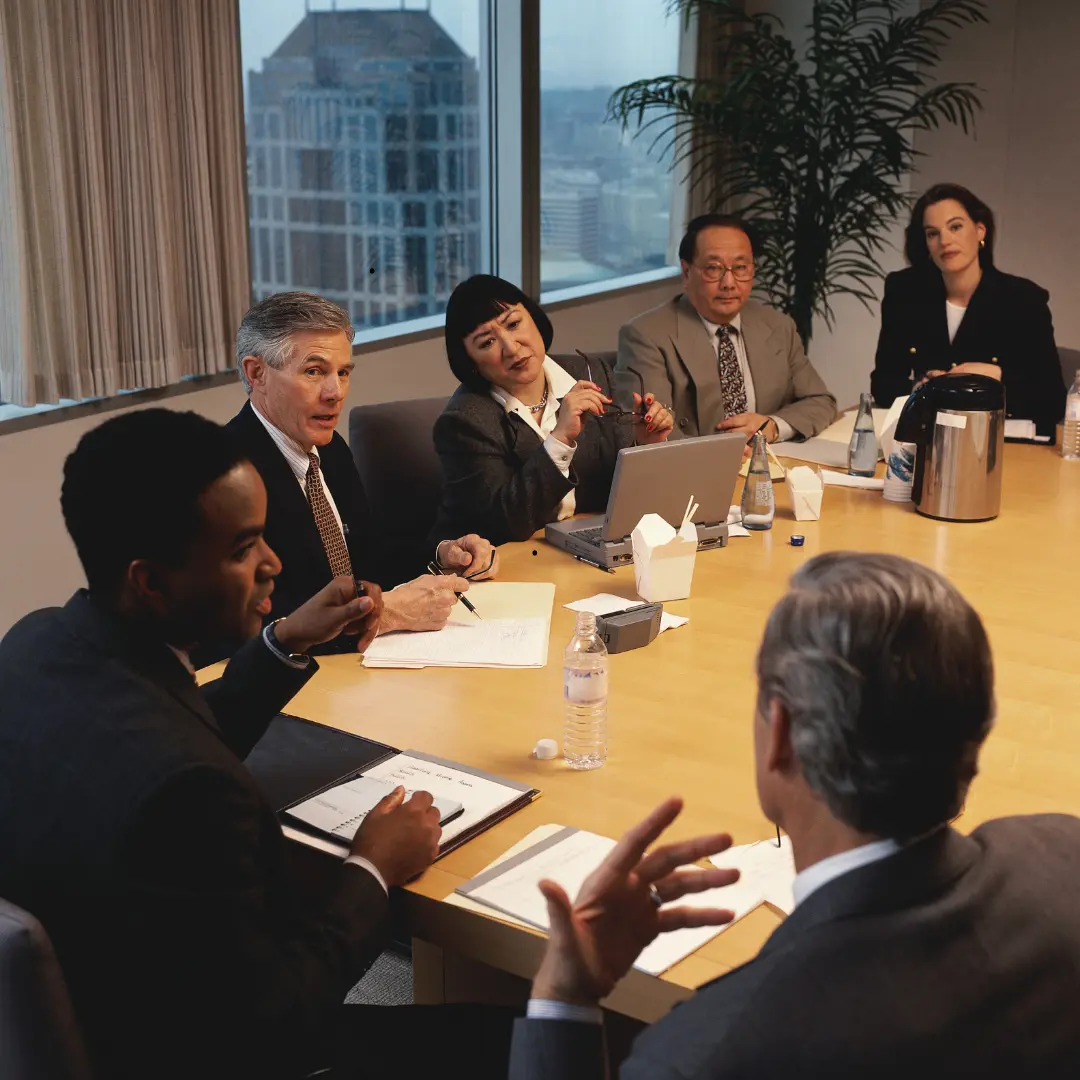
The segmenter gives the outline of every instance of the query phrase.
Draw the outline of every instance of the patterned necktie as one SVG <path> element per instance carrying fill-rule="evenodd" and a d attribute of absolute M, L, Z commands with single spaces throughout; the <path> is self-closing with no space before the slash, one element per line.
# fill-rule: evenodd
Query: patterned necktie
<path fill-rule="evenodd" d="M 306 492 L 330 566 L 333 576 L 353 576 L 349 552 L 345 541 L 326 496 L 321 479 L 320 470 L 320 458 L 314 453 L 309 453 L 309 467 L 306 477 Z"/>
<path fill-rule="evenodd" d="M 728 417 L 745 413 L 749 410 L 745 382 L 740 368 L 730 326 L 722 325 L 717 329 L 718 349 L 718 365 L 725 413 Z"/>

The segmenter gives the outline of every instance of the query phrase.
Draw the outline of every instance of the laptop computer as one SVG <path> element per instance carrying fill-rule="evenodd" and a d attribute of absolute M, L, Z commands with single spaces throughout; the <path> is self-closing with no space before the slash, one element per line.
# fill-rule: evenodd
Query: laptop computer
<path fill-rule="evenodd" d="M 545 540 L 569 553 L 608 568 L 634 561 L 630 534 L 644 513 L 657 513 L 678 529 L 692 494 L 699 505 L 694 520 L 698 534 L 698 551 L 727 545 L 727 517 L 746 445 L 745 435 L 734 432 L 620 449 L 605 514 L 584 516 L 546 525 Z"/>

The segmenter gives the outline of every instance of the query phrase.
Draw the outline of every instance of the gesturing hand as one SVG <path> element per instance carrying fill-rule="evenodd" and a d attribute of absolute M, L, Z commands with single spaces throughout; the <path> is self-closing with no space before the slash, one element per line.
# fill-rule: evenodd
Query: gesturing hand
<path fill-rule="evenodd" d="M 685 907 L 656 907 L 650 886 L 665 904 L 690 893 L 733 884 L 739 877 L 738 870 L 712 869 L 678 869 L 696 860 L 726 850 L 732 843 L 728 834 L 713 834 L 645 851 L 680 814 L 683 800 L 674 797 L 661 804 L 643 821 L 628 831 L 600 866 L 585 881 L 573 904 L 561 886 L 551 880 L 540 881 L 540 888 L 547 901 L 550 924 L 550 942 L 533 985 L 532 997 L 592 1006 L 609 993 L 641 952 L 659 933 L 685 927 L 726 924 L 735 918 L 732 910 Z"/>
<path fill-rule="evenodd" d="M 603 415 L 605 404 L 611 404 L 611 399 L 605 396 L 597 384 L 581 379 L 561 400 L 555 428 L 552 433 L 556 439 L 569 446 L 573 446 L 583 427 L 586 416 L 590 413 L 599 416 Z"/>
<path fill-rule="evenodd" d="M 365 595 L 357 598 L 355 579 L 343 576 L 334 578 L 326 587 L 274 626 L 279 643 L 290 652 L 305 653 L 313 646 L 331 640 L 342 633 L 358 636 L 357 649 L 362 652 L 376 635 L 383 610 L 382 592 L 377 585 L 364 581 Z"/>

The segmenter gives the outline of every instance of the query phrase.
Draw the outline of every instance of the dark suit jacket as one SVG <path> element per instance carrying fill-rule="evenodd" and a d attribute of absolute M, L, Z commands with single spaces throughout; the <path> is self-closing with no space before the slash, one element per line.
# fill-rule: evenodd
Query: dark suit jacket
<path fill-rule="evenodd" d="M 770 937 L 755 960 L 710 983 L 639 1037 L 619 1074 L 625 1080 L 753 1080 L 759 1078 L 912 1080 L 1016 1080 L 1019 1076 L 1053 1080 L 1080 1075 L 1080 915 L 1074 898 L 1080 882 L 1080 821 L 1071 817 L 1049 815 L 991 821 L 967 837 L 947 829 L 886 859 L 838 877 L 810 895 Z M 517 1021 L 510 1080 L 598 1080 L 602 1075 L 601 1029 L 597 1026 L 553 1021 Z"/>
<path fill-rule="evenodd" d="M 323 904 L 302 903 L 289 872 L 281 827 L 241 760 L 264 732 L 270 720 L 311 676 L 280 663 L 258 638 L 240 649 L 220 679 L 201 689 L 166 645 L 137 636 L 80 592 L 64 608 L 40 610 L 19 621 L 0 645 L 0 894 L 37 915 L 52 938 L 97 1067 L 94 1075 L 111 1078 L 298 1077 L 327 1062 L 328 1025 L 337 1021 L 344 996 L 377 954 L 387 897 L 371 874 L 353 865 L 339 867 Z"/>
<path fill-rule="evenodd" d="M 488 538 L 492 544 L 525 540 L 540 527 L 556 519 L 560 501 L 574 488 L 578 513 L 605 511 L 618 450 L 633 443 L 633 428 L 601 418 L 588 418 L 579 438 L 568 477 L 564 477 L 544 448 L 542 439 L 519 417 L 508 413 L 487 391 L 479 392 L 460 385 L 434 426 L 434 439 L 444 475 L 443 500 L 432 538 L 475 532 Z M 610 367 L 599 357 L 592 361 L 592 377 L 610 397 L 614 379 Z M 587 362 L 577 357 L 563 357 L 557 361 L 575 380 L 586 378 Z"/>
<path fill-rule="evenodd" d="M 1001 368 L 1006 392 L 1006 415 L 1034 421 L 1040 434 L 1053 434 L 1054 426 L 1063 418 L 1066 392 L 1055 342 L 1047 291 L 1027 279 L 1006 274 L 991 267 L 985 269 L 951 345 L 948 338 L 944 285 L 940 272 L 911 267 L 887 276 L 881 308 L 881 327 L 870 388 L 878 405 L 888 407 L 896 397 L 909 394 L 913 383 L 929 370 L 948 370 L 954 365 L 967 362 L 997 363 Z"/>
<path fill-rule="evenodd" d="M 286 616 L 333 580 L 329 563 L 308 501 L 293 472 L 248 402 L 227 425 L 263 478 L 268 497 L 266 539 L 283 564 L 275 584 L 269 621 Z M 379 523 L 372 519 L 365 494 L 347 443 L 336 432 L 328 445 L 320 448 L 321 469 L 343 523 L 354 574 L 388 588 L 424 571 L 424 560 L 433 556 L 435 548 L 428 549 L 425 538 L 418 536 L 416 546 L 389 551 L 380 539 Z M 349 651 L 355 649 L 355 639 L 343 637 L 316 652 Z"/>
<path fill-rule="evenodd" d="M 714 434 L 718 423 L 726 417 L 715 350 L 701 319 L 684 293 L 636 318 L 620 330 L 616 372 L 621 404 L 625 404 L 639 383 L 627 369 L 632 367 L 643 376 L 645 390 L 672 407 L 677 422 L 674 435 L 691 436 Z M 743 306 L 740 322 L 755 391 L 755 409 L 759 414 L 780 416 L 801 436 L 814 436 L 835 420 L 837 403 L 806 356 L 793 321 L 789 317 L 753 300 Z"/>

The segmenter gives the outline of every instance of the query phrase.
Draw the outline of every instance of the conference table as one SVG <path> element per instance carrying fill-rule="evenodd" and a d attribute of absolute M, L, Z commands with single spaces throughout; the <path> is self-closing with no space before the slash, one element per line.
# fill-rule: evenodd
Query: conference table
<path fill-rule="evenodd" d="M 686 809 L 668 832 L 672 839 L 724 829 L 742 844 L 775 835 L 756 802 L 752 737 L 755 653 L 768 613 L 794 571 L 819 552 L 844 549 L 902 554 L 941 571 L 971 600 L 986 624 L 994 652 L 998 714 L 958 826 L 963 832 L 1001 815 L 1053 812 L 1080 814 L 1080 471 L 1046 446 L 1010 444 L 1006 447 L 1001 514 L 986 523 L 944 523 L 917 515 L 911 505 L 885 502 L 879 491 L 826 487 L 819 521 L 794 521 L 784 483 L 775 484 L 777 511 L 773 528 L 698 554 L 690 599 L 665 605 L 690 623 L 662 634 L 645 648 L 610 657 L 609 758 L 604 768 L 573 772 L 560 760 L 536 761 L 529 753 L 539 738 L 562 739 L 562 650 L 573 632 L 574 614 L 562 605 L 602 591 L 636 599 L 632 566 L 607 574 L 546 545 L 539 537 L 500 548 L 502 581 L 553 581 L 556 588 L 547 667 L 539 669 L 364 669 L 356 656 L 322 657 L 320 671 L 288 707 L 296 714 L 395 746 L 425 751 L 526 782 L 542 790 L 541 798 L 439 861 L 404 892 L 404 912 L 414 944 L 414 986 L 417 1001 L 504 999 L 523 992 L 542 954 L 543 937 L 531 931 L 444 903 L 444 898 L 538 826 L 553 823 L 616 837 L 669 794 L 682 795 Z M 651 1023 L 701 984 L 752 958 L 781 918 L 763 905 L 658 978 L 633 970 L 604 1004 L 615 1012 Z M 804 547 L 789 544 L 792 533 L 805 535 Z"/>

